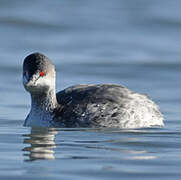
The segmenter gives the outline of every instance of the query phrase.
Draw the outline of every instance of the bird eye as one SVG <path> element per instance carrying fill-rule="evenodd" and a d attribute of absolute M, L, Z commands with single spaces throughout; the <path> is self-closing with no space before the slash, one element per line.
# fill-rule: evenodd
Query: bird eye
<path fill-rule="evenodd" d="M 23 75 L 26 76 L 27 72 L 25 71 L 24 70 Z"/>
<path fill-rule="evenodd" d="M 44 76 L 45 74 L 42 70 L 40 73 L 40 76 Z"/>

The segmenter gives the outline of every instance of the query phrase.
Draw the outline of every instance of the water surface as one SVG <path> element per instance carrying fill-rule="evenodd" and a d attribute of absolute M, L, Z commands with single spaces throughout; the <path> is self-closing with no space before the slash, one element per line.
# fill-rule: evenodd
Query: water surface
<path fill-rule="evenodd" d="M 163 1 L 154 0 L 150 1 L 144 0 L 114 0 L 110 1 L 100 0 L 85 1 L 81 0 L 60 1 L 36 0 L 29 1 L 17 0 L 0 0 L 0 35 L 1 39 L 0 52 L 0 90 L 1 94 L 0 99 L 0 179 L 96 179 L 180 179 L 181 153 L 181 130 L 180 117 L 181 97 L 180 93 L 181 85 L 180 77 L 181 67 L 181 35 L 181 20 L 180 7 L 181 3 L 179 0 L 171 1 L 167 0 Z M 26 128 L 22 126 L 30 107 L 30 99 L 28 93 L 24 90 L 21 80 L 23 58 L 30 53 L 38 51 L 50 57 L 56 66 L 57 74 L 57 91 L 74 84 L 87 83 L 117 83 L 128 87 L 137 92 L 148 94 L 159 106 L 165 118 L 165 128 L 128 130 L 108 129 L 36 129 Z"/>

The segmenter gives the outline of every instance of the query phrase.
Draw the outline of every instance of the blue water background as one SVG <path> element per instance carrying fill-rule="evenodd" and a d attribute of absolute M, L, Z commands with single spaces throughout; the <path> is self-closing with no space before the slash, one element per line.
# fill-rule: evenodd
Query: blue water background
<path fill-rule="evenodd" d="M 181 125 L 180 121 L 181 109 L 181 80 L 181 15 L 180 11 L 181 1 L 177 0 L 172 1 L 168 0 L 92 0 L 55 0 L 51 1 L 45 0 L 34 0 L 30 1 L 16 0 L 0 0 L 0 119 L 0 179 L 85 179 L 180 179 L 181 155 Z M 165 127 L 160 129 L 120 130 L 60 129 L 62 130 L 48 129 L 36 129 L 24 128 L 22 125 L 30 107 L 30 100 L 29 95 L 22 86 L 22 67 L 23 59 L 29 54 L 37 51 L 42 52 L 50 58 L 56 66 L 57 74 L 57 91 L 74 84 L 97 83 L 115 83 L 123 85 L 137 92 L 148 94 L 159 106 L 165 117 Z"/>

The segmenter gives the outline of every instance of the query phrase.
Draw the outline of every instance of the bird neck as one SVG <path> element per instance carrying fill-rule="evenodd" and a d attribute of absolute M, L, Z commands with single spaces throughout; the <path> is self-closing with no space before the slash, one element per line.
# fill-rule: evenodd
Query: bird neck
<path fill-rule="evenodd" d="M 36 111 L 40 111 L 50 113 L 48 112 L 53 112 L 53 111 L 56 107 L 58 103 L 57 102 L 55 89 L 52 89 L 44 93 L 38 94 L 31 94 L 31 111 L 36 112 Z"/>

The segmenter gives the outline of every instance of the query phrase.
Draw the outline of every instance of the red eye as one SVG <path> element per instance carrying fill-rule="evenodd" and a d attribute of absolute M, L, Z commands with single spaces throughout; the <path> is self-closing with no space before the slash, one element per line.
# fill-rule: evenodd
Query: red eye
<path fill-rule="evenodd" d="M 26 75 L 26 71 L 25 70 L 23 74 L 24 74 L 25 77 Z"/>
<path fill-rule="evenodd" d="M 42 70 L 40 73 L 40 76 L 44 76 L 45 74 Z"/>

